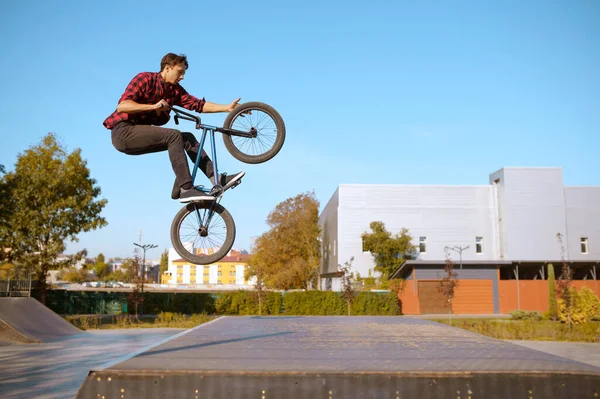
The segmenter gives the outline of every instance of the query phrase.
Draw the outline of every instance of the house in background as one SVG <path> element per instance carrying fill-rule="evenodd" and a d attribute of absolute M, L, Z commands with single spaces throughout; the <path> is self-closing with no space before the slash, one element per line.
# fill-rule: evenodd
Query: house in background
<path fill-rule="evenodd" d="M 553 264 L 558 278 L 563 257 L 574 268 L 575 287 L 586 286 L 599 295 L 597 273 L 600 269 L 600 187 L 581 187 L 563 186 L 562 168 L 504 168 L 491 174 L 487 185 L 465 186 L 341 184 L 320 214 L 319 222 L 322 231 L 321 289 L 340 289 L 338 265 L 354 257 L 353 271 L 365 276 L 374 271 L 373 255 L 363 249 L 361 234 L 370 231 L 369 224 L 373 221 L 382 221 L 389 232 L 398 233 L 403 227 L 408 229 L 419 252 L 415 260 L 408 261 L 391 277 L 405 279 L 407 283 L 401 299 L 404 314 L 447 313 L 447 308 L 442 312 L 443 299 L 436 288 L 443 275 L 448 247 L 458 274 L 459 283 L 453 302 L 453 313 L 474 314 L 507 313 L 515 309 L 545 311 L 548 305 L 547 264 Z"/>
<path fill-rule="evenodd" d="M 217 262 L 209 265 L 196 265 L 182 259 L 172 248 L 169 252 L 169 265 L 168 269 L 161 277 L 161 283 L 166 284 L 194 286 L 205 286 L 201 288 L 212 288 L 233 289 L 248 288 L 255 284 L 255 279 L 248 280 L 245 275 L 248 266 L 247 262 L 251 255 L 243 251 L 231 249 L 226 256 Z"/>

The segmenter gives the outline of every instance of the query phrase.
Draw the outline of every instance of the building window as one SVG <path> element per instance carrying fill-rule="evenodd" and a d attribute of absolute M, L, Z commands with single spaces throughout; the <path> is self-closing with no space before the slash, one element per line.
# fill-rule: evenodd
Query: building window
<path fill-rule="evenodd" d="M 335 258 L 336 254 L 336 246 L 337 248 L 336 240 L 334 240 L 333 249 L 333 255 Z"/>
<path fill-rule="evenodd" d="M 581 253 L 584 254 L 588 254 L 588 238 L 586 237 L 581 237 Z"/>
<path fill-rule="evenodd" d="M 426 237 L 420 237 L 419 240 L 419 252 L 424 254 L 425 252 L 426 254 Z"/>
<path fill-rule="evenodd" d="M 483 253 L 483 238 L 481 237 L 476 237 L 476 253 L 480 254 Z"/>
<path fill-rule="evenodd" d="M 222 272 L 220 271 L 219 270 L 217 275 L 219 276 L 222 276 Z"/>

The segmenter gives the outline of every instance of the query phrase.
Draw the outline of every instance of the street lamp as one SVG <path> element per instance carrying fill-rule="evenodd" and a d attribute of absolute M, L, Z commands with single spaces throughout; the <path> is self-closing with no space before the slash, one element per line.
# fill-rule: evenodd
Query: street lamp
<path fill-rule="evenodd" d="M 446 246 L 445 249 L 447 250 L 449 249 L 459 253 L 460 261 L 460 268 L 462 271 L 462 252 L 470 247 L 468 246 L 464 247 L 456 246 L 450 247 Z"/>
<path fill-rule="evenodd" d="M 157 248 L 159 246 L 152 244 L 148 244 L 142 245 L 135 243 L 133 244 L 143 249 L 143 254 L 142 273 L 142 287 L 141 291 L 143 294 L 144 290 L 145 272 L 145 254 L 147 249 Z"/>

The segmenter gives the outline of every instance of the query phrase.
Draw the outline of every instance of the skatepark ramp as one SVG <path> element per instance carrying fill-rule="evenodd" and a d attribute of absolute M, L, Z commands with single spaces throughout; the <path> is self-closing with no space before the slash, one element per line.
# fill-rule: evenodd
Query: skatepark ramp
<path fill-rule="evenodd" d="M 0 336 L 6 341 L 14 341 L 26 343 L 40 343 L 84 333 L 80 330 L 49 309 L 33 298 L 0 298 Z"/>
<path fill-rule="evenodd" d="M 431 321 L 398 317 L 223 317 L 199 326 L 98 369 L 90 371 L 76 398 L 180 398 L 341 398 L 457 398 L 462 399 L 491 398 L 592 398 L 600 396 L 600 368 L 523 347 Z"/>

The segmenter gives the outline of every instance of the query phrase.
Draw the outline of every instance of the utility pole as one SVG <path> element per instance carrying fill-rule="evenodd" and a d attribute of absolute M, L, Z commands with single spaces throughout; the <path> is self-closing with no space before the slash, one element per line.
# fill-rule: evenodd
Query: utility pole
<path fill-rule="evenodd" d="M 141 292 L 143 293 L 144 292 L 145 272 L 145 258 L 146 250 L 154 248 L 157 248 L 157 245 L 151 244 L 147 244 L 143 245 L 135 243 L 134 244 L 135 246 L 140 247 L 143 251 L 142 273 L 142 287 Z"/>
<path fill-rule="evenodd" d="M 470 247 L 470 246 L 463 247 L 457 246 L 450 247 L 446 246 L 445 249 L 448 250 L 452 250 L 459 253 L 460 261 L 460 268 L 462 271 L 462 252 Z"/>

